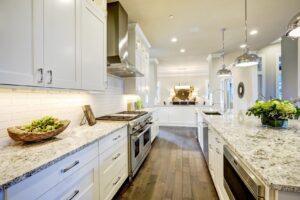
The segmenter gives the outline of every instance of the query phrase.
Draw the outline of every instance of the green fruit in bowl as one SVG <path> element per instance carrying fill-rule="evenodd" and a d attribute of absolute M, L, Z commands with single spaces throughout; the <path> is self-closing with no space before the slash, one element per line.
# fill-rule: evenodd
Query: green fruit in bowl
<path fill-rule="evenodd" d="M 44 133 L 48 132 L 53 131 L 63 126 L 64 124 L 56 118 L 50 116 L 46 116 L 42 118 L 37 120 L 34 120 L 29 124 L 22 126 L 20 129 L 26 132 L 39 133 Z"/>

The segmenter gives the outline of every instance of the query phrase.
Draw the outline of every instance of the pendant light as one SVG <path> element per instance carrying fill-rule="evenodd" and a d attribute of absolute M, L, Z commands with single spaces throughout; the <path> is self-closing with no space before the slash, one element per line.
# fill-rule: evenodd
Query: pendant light
<path fill-rule="evenodd" d="M 245 44 L 246 46 L 244 54 L 236 58 L 235 62 L 234 62 L 236 67 L 247 67 L 251 66 L 256 65 L 259 63 L 259 59 L 257 55 L 249 53 L 248 42 L 247 18 L 247 0 L 245 0 Z"/>
<path fill-rule="evenodd" d="M 288 25 L 288 29 L 286 35 L 286 36 L 294 38 L 299 38 L 300 36 L 300 12 L 294 16 L 290 21 Z"/>
<path fill-rule="evenodd" d="M 224 42 L 224 35 L 226 30 L 224 27 L 222 30 L 221 28 L 222 34 L 222 57 L 221 55 L 222 61 L 222 67 L 221 69 L 217 71 L 217 76 L 220 78 L 226 78 L 231 77 L 232 73 L 231 70 L 227 69 L 226 68 L 225 61 L 224 63 L 225 50 L 224 45 L 225 47 Z"/>

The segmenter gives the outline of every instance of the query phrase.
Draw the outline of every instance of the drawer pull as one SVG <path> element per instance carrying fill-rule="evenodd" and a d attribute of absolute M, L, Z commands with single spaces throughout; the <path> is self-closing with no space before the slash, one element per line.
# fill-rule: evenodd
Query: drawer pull
<path fill-rule="evenodd" d="M 121 177 L 117 177 L 119 178 L 116 180 L 117 181 L 112 184 L 115 185 L 120 181 Z"/>
<path fill-rule="evenodd" d="M 119 134 L 117 137 L 113 138 L 113 141 L 115 141 L 121 137 Z"/>
<path fill-rule="evenodd" d="M 215 140 L 216 138 L 217 143 L 220 143 L 220 141 L 216 136 Z"/>
<path fill-rule="evenodd" d="M 121 154 L 119 153 L 114 157 L 113 156 L 112 160 L 116 160 Z"/>
<path fill-rule="evenodd" d="M 79 193 L 79 190 L 75 190 L 72 195 L 68 198 L 67 199 L 67 200 L 71 200 L 75 198 Z"/>
<path fill-rule="evenodd" d="M 70 166 L 66 168 L 61 170 L 63 174 L 64 173 L 65 173 L 80 163 L 78 160 L 76 161 Z"/>

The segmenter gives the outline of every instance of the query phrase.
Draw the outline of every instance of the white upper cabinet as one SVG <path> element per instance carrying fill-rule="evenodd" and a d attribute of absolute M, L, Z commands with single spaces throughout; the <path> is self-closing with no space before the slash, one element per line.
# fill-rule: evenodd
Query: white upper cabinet
<path fill-rule="evenodd" d="M 90 0 L 0 0 L 0 11 L 1 15 L 0 22 L 0 84 L 23 86 L 33 86 L 53 88 L 94 90 L 104 90 L 106 85 L 106 12 Z"/>
<path fill-rule="evenodd" d="M 45 85 L 46 87 L 65 88 L 69 88 L 80 89 L 80 63 L 77 44 L 79 44 L 79 38 L 77 29 L 80 17 L 77 17 L 78 13 L 76 9 L 80 5 L 80 0 L 69 0 L 65 1 L 57 0 L 44 0 L 44 56 L 45 78 L 46 76 Z"/>
<path fill-rule="evenodd" d="M 36 86 L 42 83 L 42 69 L 38 70 L 38 69 L 43 67 L 43 63 L 39 56 L 43 53 L 38 51 L 38 46 L 43 42 L 38 40 L 41 38 L 38 35 L 40 31 L 36 28 L 40 21 L 39 19 L 33 20 L 33 17 L 38 14 L 39 11 L 34 0 L 0 0 L 0 14 L 1 12 L 0 22 L 0 84 L 25 85 L 32 86 Z"/>
<path fill-rule="evenodd" d="M 81 15 L 81 31 L 82 69 L 82 89 L 93 90 L 104 90 L 106 86 L 106 38 L 106 19 L 103 13 L 98 10 L 94 7 L 84 1 L 83 2 Z"/>

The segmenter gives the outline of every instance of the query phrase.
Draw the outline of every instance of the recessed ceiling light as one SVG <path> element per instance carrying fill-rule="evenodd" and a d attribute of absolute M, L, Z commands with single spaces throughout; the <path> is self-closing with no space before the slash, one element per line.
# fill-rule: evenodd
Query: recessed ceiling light
<path fill-rule="evenodd" d="M 186 51 L 187 50 L 183 48 L 181 49 L 180 50 L 181 53 L 185 53 Z"/>
<path fill-rule="evenodd" d="M 170 16 L 169 14 L 169 19 L 173 19 L 174 17 L 175 16 L 171 14 Z"/>
<path fill-rule="evenodd" d="M 252 30 L 251 32 L 250 30 L 250 35 L 255 35 L 259 32 L 256 30 Z"/>
<path fill-rule="evenodd" d="M 179 40 L 175 37 L 172 37 L 171 40 L 171 42 L 175 43 Z"/>
<path fill-rule="evenodd" d="M 246 48 L 248 46 L 246 44 L 242 44 L 241 46 L 240 44 L 240 48 Z"/>

